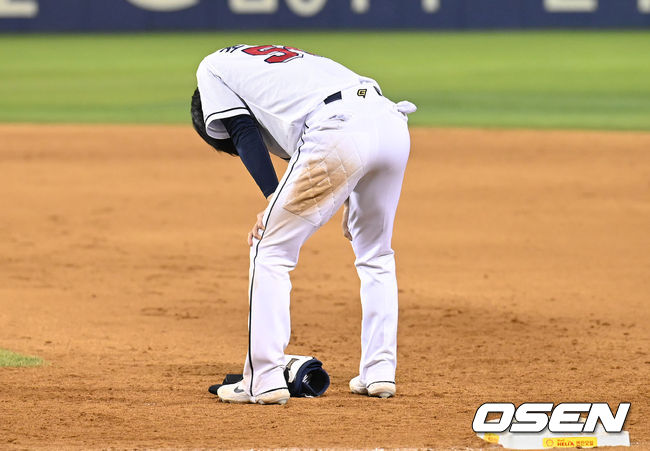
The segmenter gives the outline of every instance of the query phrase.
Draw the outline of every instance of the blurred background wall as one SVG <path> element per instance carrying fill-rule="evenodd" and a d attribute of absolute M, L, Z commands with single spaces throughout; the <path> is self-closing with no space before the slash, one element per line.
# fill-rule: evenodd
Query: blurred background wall
<path fill-rule="evenodd" d="M 0 31 L 48 32 L 53 31 L 116 31 L 293 29 L 348 29 L 352 28 L 385 29 L 472 29 L 571 28 L 650 28 L 650 0 L 0 0 Z"/>

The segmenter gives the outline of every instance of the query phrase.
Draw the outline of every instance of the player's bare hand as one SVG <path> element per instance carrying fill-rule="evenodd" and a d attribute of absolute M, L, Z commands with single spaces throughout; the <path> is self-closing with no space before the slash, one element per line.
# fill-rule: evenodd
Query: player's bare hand
<path fill-rule="evenodd" d="M 342 229 L 344 237 L 351 241 L 352 239 L 351 233 L 350 233 L 348 225 L 349 215 L 349 199 L 345 201 L 343 208 Z"/>
<path fill-rule="evenodd" d="M 264 231 L 265 229 L 263 222 L 264 211 L 257 214 L 257 221 L 252 230 L 248 234 L 248 241 L 249 247 L 253 245 L 253 237 L 259 240 L 262 236 L 260 231 Z"/>

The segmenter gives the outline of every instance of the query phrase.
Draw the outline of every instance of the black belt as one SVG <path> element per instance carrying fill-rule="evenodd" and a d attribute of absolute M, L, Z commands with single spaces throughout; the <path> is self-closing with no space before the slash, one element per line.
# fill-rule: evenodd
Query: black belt
<path fill-rule="evenodd" d="M 327 97 L 324 101 L 325 104 L 327 104 L 340 100 L 342 100 L 342 95 L 341 91 L 339 91 Z"/>
<path fill-rule="evenodd" d="M 342 100 L 342 95 L 341 91 L 340 91 L 331 95 L 324 99 L 324 103 L 327 104 L 340 100 Z M 381 92 L 377 87 L 373 85 L 373 87 L 377 93 L 381 96 Z M 362 96 L 365 97 L 365 91 Z"/>

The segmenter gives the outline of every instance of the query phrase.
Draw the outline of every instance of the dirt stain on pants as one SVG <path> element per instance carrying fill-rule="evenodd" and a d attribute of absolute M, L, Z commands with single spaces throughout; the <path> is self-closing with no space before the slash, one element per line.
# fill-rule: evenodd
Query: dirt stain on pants
<path fill-rule="evenodd" d="M 329 219 L 327 211 L 334 207 L 336 194 L 348 185 L 354 177 L 362 168 L 361 160 L 355 152 L 336 146 L 322 158 L 316 158 L 306 164 L 296 179 L 292 184 L 288 199 L 284 206 L 287 211 L 305 218 L 313 223 L 319 223 L 324 219 Z"/>

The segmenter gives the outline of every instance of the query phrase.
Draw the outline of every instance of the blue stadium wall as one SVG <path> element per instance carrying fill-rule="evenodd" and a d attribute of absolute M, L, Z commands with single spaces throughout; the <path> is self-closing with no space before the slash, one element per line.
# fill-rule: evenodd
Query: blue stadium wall
<path fill-rule="evenodd" d="M 0 32 L 103 31 L 203 30 L 302 29 L 506 29 L 531 28 L 650 28 L 650 0 L 0 0 Z"/>

